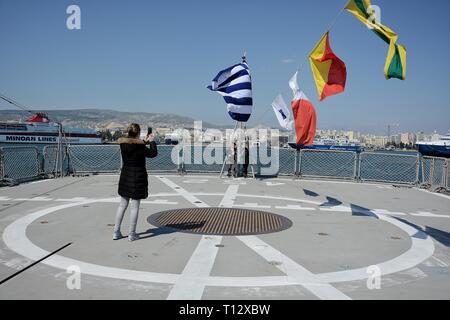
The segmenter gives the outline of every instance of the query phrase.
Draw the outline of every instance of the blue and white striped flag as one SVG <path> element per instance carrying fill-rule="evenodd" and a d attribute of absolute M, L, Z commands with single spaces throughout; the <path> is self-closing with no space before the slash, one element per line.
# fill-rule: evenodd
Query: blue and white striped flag
<path fill-rule="evenodd" d="M 212 85 L 207 87 L 212 91 L 215 91 L 222 95 L 227 105 L 228 112 L 232 119 L 241 122 L 247 122 L 251 115 L 253 102 L 252 97 L 252 88 L 251 77 L 247 63 L 243 62 L 221 71 L 219 73 L 212 81 Z"/>

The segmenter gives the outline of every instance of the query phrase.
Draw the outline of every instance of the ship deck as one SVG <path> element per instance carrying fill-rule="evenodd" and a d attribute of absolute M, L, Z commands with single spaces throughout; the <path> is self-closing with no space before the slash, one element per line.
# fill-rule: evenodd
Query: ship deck
<path fill-rule="evenodd" d="M 142 202 L 138 226 L 139 240 L 130 243 L 127 239 L 112 241 L 112 227 L 118 202 L 117 189 L 118 175 L 95 175 L 38 181 L 0 189 L 0 280 L 13 276 L 0 285 L 0 299 L 296 299 L 450 299 L 450 197 L 410 187 L 331 181 L 311 181 L 288 179 L 220 179 L 214 176 L 200 175 L 195 176 L 157 175 L 149 176 L 150 197 Z M 148 217 L 165 209 L 218 207 L 257 210 L 278 214 L 293 222 L 287 229 L 273 233 L 229 236 L 186 233 L 177 229 L 154 226 Z M 81 272 L 79 289 L 74 287 L 77 269 Z M 124 220 L 123 233 L 128 229 L 128 211 Z"/>

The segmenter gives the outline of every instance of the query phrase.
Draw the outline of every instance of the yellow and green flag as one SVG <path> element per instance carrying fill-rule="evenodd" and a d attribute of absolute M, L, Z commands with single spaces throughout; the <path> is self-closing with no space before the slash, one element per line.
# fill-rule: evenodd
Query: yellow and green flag
<path fill-rule="evenodd" d="M 406 80 L 406 48 L 402 45 L 398 44 L 394 42 L 391 42 L 389 48 L 388 56 L 387 57 L 384 72 L 386 79 L 397 78 L 397 79 Z"/>
<path fill-rule="evenodd" d="M 372 6 L 370 0 L 350 0 L 346 6 L 346 10 L 353 14 L 355 17 L 372 30 L 383 40 L 390 45 L 387 57 L 384 71 L 386 79 L 396 78 L 398 79 L 405 80 L 406 76 L 406 48 L 402 45 L 397 44 L 398 35 L 388 27 L 376 21 L 375 20 L 372 11 Z"/>

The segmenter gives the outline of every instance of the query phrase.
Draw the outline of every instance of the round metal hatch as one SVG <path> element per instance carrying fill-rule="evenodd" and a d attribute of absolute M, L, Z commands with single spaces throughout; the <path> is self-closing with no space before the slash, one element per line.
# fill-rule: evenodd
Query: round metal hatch
<path fill-rule="evenodd" d="M 228 208 L 217 208 L 209 207 L 207 208 L 191 208 L 170 210 L 157 213 L 149 217 L 148 222 L 155 226 L 175 229 L 180 232 L 208 235 L 221 235 L 228 236 L 249 235 L 264 234 L 282 231 L 291 227 L 292 223 L 289 219 L 276 214 L 260 211 L 244 209 Z"/>

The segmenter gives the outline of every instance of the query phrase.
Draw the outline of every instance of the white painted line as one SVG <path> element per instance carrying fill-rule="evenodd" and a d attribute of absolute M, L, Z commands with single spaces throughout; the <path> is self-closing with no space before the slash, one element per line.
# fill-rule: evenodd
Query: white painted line
<path fill-rule="evenodd" d="M 209 276 L 212 269 L 219 249 L 219 248 L 215 246 L 220 244 L 222 240 L 222 236 L 202 236 L 202 237 L 198 245 L 184 269 L 178 280 L 173 287 L 166 300 L 201 300 L 205 286 L 205 282 L 199 281 L 199 278 Z"/>
<path fill-rule="evenodd" d="M 159 199 L 157 200 L 150 201 L 146 200 L 140 202 L 142 203 L 145 204 L 149 204 L 166 205 L 178 205 L 178 202 L 171 202 L 167 200 Z"/>
<path fill-rule="evenodd" d="M 51 181 L 51 179 L 46 179 L 42 180 L 31 182 L 28 184 L 37 184 L 45 182 Z"/>
<path fill-rule="evenodd" d="M 234 204 L 234 202 L 238 193 L 239 185 L 230 185 L 224 195 L 219 205 L 219 207 L 223 207 L 232 208 Z"/>
<path fill-rule="evenodd" d="M 256 203 L 246 203 L 242 204 L 234 204 L 233 207 L 242 208 L 246 208 L 263 209 L 269 209 L 272 207 L 270 206 L 263 205 L 259 205 Z"/>
<path fill-rule="evenodd" d="M 433 195 L 444 198 L 450 200 L 450 196 L 438 193 L 427 191 L 429 190 L 426 190 L 418 188 L 414 188 L 414 189 L 428 194 Z"/>
<path fill-rule="evenodd" d="M 196 193 L 191 193 L 192 195 L 199 196 L 222 196 L 225 194 L 223 193 L 213 193 L 195 192 Z"/>
<path fill-rule="evenodd" d="M 394 188 L 391 186 L 386 186 L 380 185 L 382 186 L 377 186 L 377 188 L 382 189 L 386 189 L 391 190 Z"/>
<path fill-rule="evenodd" d="M 226 184 L 231 184 L 235 185 L 233 184 L 246 185 L 247 183 L 247 182 L 243 180 L 239 180 L 239 177 L 238 179 L 234 178 L 231 180 L 224 180 L 223 183 Z"/>
<path fill-rule="evenodd" d="M 266 182 L 266 185 L 269 186 L 280 186 L 285 184 L 286 183 L 276 182 Z"/>
<path fill-rule="evenodd" d="M 8 201 L 13 199 L 3 196 L 1 196 L 0 199 L 0 201 Z"/>
<path fill-rule="evenodd" d="M 21 198 L 11 199 L 14 201 L 36 201 L 45 202 L 54 200 L 52 198 L 42 197 L 36 197 L 32 198 Z"/>
<path fill-rule="evenodd" d="M 292 210 L 309 211 L 315 211 L 316 209 L 317 208 L 303 207 L 299 205 L 288 205 L 286 206 L 275 206 L 276 209 L 288 210 Z"/>
<path fill-rule="evenodd" d="M 410 213 L 411 215 L 419 217 L 423 217 L 438 218 L 450 218 L 450 216 L 446 215 L 441 215 L 435 214 L 428 212 L 420 212 L 416 213 Z"/>
<path fill-rule="evenodd" d="M 329 206 L 319 207 L 319 210 L 321 211 L 325 211 L 342 212 L 351 213 L 352 211 L 351 207 L 340 205 L 336 206 Z"/>
<path fill-rule="evenodd" d="M 283 197 L 279 196 L 260 195 L 244 194 L 241 193 L 239 196 L 241 197 L 258 198 L 267 199 L 282 200 L 283 202 L 286 201 L 290 201 L 298 203 L 305 203 L 319 206 L 320 204 L 321 206 L 322 202 L 320 202 L 308 200 L 296 198 Z"/>
<path fill-rule="evenodd" d="M 84 262 L 58 255 L 54 255 L 41 262 L 44 264 L 64 270 L 71 266 L 75 265 L 79 266 L 83 273 L 95 276 L 136 281 L 163 283 L 174 283 L 178 279 L 179 275 L 166 273 L 162 277 L 160 273 L 147 272 L 108 267 Z M 27 258 L 36 261 L 49 254 L 49 252 L 38 247 L 29 240 L 26 234 L 27 226 L 37 219 L 50 213 L 57 212 L 64 213 L 64 209 L 92 203 L 96 201 L 87 201 L 83 202 L 64 204 L 38 211 L 18 219 L 6 228 L 3 234 L 3 240 L 10 249 Z"/>
<path fill-rule="evenodd" d="M 408 251 L 393 259 L 388 261 L 376 264 L 380 268 L 382 276 L 383 275 L 391 274 L 412 268 L 426 260 L 433 255 L 435 249 L 434 244 L 430 237 L 425 233 L 416 229 L 409 225 L 402 222 L 395 218 L 384 215 L 378 215 L 379 219 L 390 223 L 404 231 L 411 237 L 412 245 Z M 317 276 L 323 281 L 330 283 L 353 281 L 367 278 L 367 269 L 365 268 L 351 270 L 318 274 Z"/>
<path fill-rule="evenodd" d="M 157 178 L 176 192 L 188 201 L 195 206 L 200 207 L 209 207 L 207 204 L 200 200 L 190 193 L 183 188 L 173 182 L 165 177 L 157 177 Z"/>
<path fill-rule="evenodd" d="M 393 212 L 388 210 L 382 209 L 375 209 L 371 211 L 378 215 L 390 215 L 399 216 L 403 216 L 407 215 L 406 213 L 398 212 Z"/>
<path fill-rule="evenodd" d="M 159 193 L 155 194 L 150 194 L 149 197 L 167 197 L 176 196 L 180 196 L 180 194 L 176 193 Z"/>
<path fill-rule="evenodd" d="M 208 179 L 191 179 L 183 181 L 183 183 L 190 184 L 201 184 L 205 183 L 209 181 Z"/>
<path fill-rule="evenodd" d="M 328 283 L 318 280 L 317 276 L 312 273 L 286 256 L 257 237 L 255 236 L 238 236 L 237 238 L 262 257 L 269 262 L 272 261 L 280 261 L 282 265 L 277 265 L 277 268 L 286 274 L 288 279 L 299 283 L 320 299 L 329 300 L 350 300 L 352 299 Z"/>
<path fill-rule="evenodd" d="M 58 199 L 56 199 L 53 201 L 60 202 L 75 202 L 88 201 L 89 199 L 85 197 L 76 197 L 72 198 L 63 199 L 65 198 Z"/>
<path fill-rule="evenodd" d="M 199 278 L 209 277 L 211 271 L 219 249 L 216 245 L 220 244 L 222 240 L 222 236 L 202 236 L 195 250 L 177 281 L 175 283 L 167 298 L 169 300 L 201 300 L 205 286 L 205 281 L 199 281 Z M 157 177 L 164 183 L 182 196 L 194 205 L 198 207 L 210 207 L 205 203 L 201 201 L 190 193 L 167 178 Z M 221 202 L 223 205 L 233 204 L 233 200 L 238 189 L 237 186 L 230 186 L 224 196 Z"/>
<path fill-rule="evenodd" d="M 442 267 L 448 267 L 449 265 L 440 259 L 434 256 L 431 257 L 438 262 Z"/>

